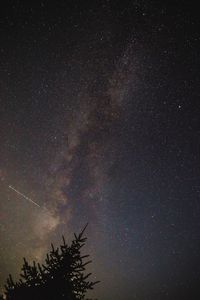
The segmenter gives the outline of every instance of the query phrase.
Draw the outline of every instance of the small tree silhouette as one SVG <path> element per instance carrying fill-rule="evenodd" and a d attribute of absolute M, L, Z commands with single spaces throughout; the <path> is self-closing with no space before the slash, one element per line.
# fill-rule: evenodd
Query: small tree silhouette
<path fill-rule="evenodd" d="M 74 234 L 74 239 L 69 247 L 63 238 L 63 242 L 59 248 L 54 248 L 53 244 L 51 244 L 51 251 L 46 256 L 45 263 L 41 265 L 34 262 L 30 265 L 25 258 L 20 276 L 21 277 L 18 282 L 14 282 L 12 276 L 9 275 L 5 289 L 6 300 L 57 300 L 61 299 L 70 300 L 86 300 L 86 292 L 94 287 L 94 286 L 98 281 L 94 282 L 88 281 L 88 278 L 92 273 L 84 274 L 85 268 L 87 264 L 92 262 L 84 260 L 90 256 L 88 255 L 81 256 L 81 248 L 84 246 L 87 239 L 83 234 L 87 226 L 87 224 L 79 235 Z"/>

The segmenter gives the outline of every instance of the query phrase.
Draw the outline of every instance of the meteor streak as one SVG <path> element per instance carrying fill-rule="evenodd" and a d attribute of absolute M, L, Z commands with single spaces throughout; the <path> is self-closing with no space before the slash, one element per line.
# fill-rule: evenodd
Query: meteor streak
<path fill-rule="evenodd" d="M 9 184 L 9 188 L 16 192 L 16 193 L 20 195 L 27 200 L 35 205 L 39 207 L 42 207 L 40 205 L 35 202 L 34 201 L 23 194 L 10 185 Z"/>

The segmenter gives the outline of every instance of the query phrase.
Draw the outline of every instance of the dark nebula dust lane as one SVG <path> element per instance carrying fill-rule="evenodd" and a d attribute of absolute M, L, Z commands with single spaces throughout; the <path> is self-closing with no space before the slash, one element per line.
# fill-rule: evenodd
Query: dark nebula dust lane
<path fill-rule="evenodd" d="M 17 276 L 24 256 L 41 262 L 51 242 L 58 244 L 63 233 L 68 241 L 89 222 L 87 233 L 89 239 L 87 249 L 93 260 L 92 272 L 94 277 L 101 282 L 92 294 L 99 299 L 139 299 L 194 299 L 193 294 L 198 292 L 200 254 L 199 249 L 200 214 L 199 127 L 199 49 L 199 18 L 195 7 L 183 1 L 160 3 L 153 1 L 129 1 L 125 2 L 107 1 L 62 1 L 57 2 L 41 1 L 34 4 L 11 1 L 3 3 L 0 12 L 0 227 L 0 284 L 2 288 L 9 272 Z"/>

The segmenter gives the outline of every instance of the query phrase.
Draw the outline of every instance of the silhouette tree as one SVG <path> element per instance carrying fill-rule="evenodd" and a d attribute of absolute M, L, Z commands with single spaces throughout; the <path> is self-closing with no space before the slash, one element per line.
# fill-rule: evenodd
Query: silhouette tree
<path fill-rule="evenodd" d="M 87 224 L 79 235 L 74 234 L 74 239 L 69 247 L 63 238 L 63 242 L 59 248 L 54 248 L 53 244 L 51 244 L 51 250 L 46 256 L 45 263 L 41 265 L 34 262 L 31 266 L 24 257 L 24 261 L 19 281 L 15 282 L 10 274 L 8 278 L 5 289 L 6 300 L 57 300 L 61 299 L 70 300 L 86 300 L 86 294 L 88 290 L 93 289 L 94 285 L 99 281 L 93 282 L 87 280 L 91 273 L 85 274 L 85 268 L 92 261 L 84 261 L 90 256 L 88 255 L 81 256 L 81 249 L 85 244 L 87 238 L 82 236 L 87 226 Z"/>

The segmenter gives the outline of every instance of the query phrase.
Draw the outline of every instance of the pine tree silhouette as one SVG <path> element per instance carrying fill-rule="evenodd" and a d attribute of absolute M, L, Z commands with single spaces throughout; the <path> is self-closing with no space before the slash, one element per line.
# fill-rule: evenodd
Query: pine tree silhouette
<path fill-rule="evenodd" d="M 85 268 L 91 261 L 84 261 L 90 256 L 88 255 L 81 256 L 81 249 L 85 244 L 87 238 L 82 236 L 87 226 L 87 224 L 79 235 L 74 234 L 74 239 L 69 247 L 63 238 L 63 242 L 59 248 L 54 248 L 53 243 L 51 246 L 51 251 L 46 256 L 45 263 L 41 265 L 41 264 L 35 262 L 31 265 L 24 259 L 22 270 L 19 281 L 15 282 L 10 274 L 8 278 L 5 289 L 6 300 L 58 300 L 62 299 L 69 300 L 90 300 L 86 298 L 86 292 L 94 287 L 94 285 L 99 281 L 93 282 L 87 280 L 91 273 L 85 274 Z"/>

